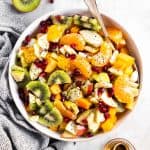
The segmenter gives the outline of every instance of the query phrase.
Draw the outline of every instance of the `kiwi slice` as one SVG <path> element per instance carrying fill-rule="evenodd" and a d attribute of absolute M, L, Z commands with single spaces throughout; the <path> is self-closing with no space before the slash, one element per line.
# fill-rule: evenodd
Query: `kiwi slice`
<path fill-rule="evenodd" d="M 38 81 L 30 81 L 26 86 L 27 90 L 31 92 L 37 97 L 41 100 L 45 101 L 47 98 L 48 100 L 51 94 L 48 86 L 46 83 Z"/>
<path fill-rule="evenodd" d="M 11 74 L 15 81 L 18 83 L 19 87 L 23 87 L 30 81 L 30 77 L 28 71 L 26 69 L 16 65 L 13 65 L 11 69 Z"/>
<path fill-rule="evenodd" d="M 60 84 L 71 83 L 71 79 L 69 75 L 67 75 L 69 74 L 62 70 L 56 70 L 56 71 L 52 73 L 49 77 L 48 82 L 49 85 L 54 84 Z"/>
<path fill-rule="evenodd" d="M 23 12 L 30 12 L 37 8 L 39 5 L 41 0 L 12 0 L 12 2 L 14 6 L 18 11 Z"/>
<path fill-rule="evenodd" d="M 49 127 L 56 127 L 62 123 L 63 119 L 62 115 L 61 114 L 57 108 L 53 108 L 50 112 L 43 116 L 40 116 L 38 122 L 43 125 Z"/>

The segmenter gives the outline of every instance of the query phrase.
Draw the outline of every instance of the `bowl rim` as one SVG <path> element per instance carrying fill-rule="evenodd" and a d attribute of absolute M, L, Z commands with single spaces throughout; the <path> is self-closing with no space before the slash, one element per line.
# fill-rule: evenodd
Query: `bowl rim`
<path fill-rule="evenodd" d="M 38 18 L 29 25 L 20 36 L 17 41 L 15 45 L 9 58 L 9 66 L 8 70 L 9 84 L 10 89 L 13 100 L 17 108 L 25 120 L 34 128 L 41 133 L 55 139 L 63 141 L 72 141 L 70 142 L 87 141 L 92 140 L 98 137 L 102 137 L 108 134 L 109 133 L 99 133 L 95 135 L 92 137 L 85 138 L 79 137 L 81 138 L 75 138 L 71 139 L 65 138 L 60 137 L 60 134 L 50 130 L 47 128 L 35 122 L 33 122 L 30 120 L 21 100 L 17 91 L 17 85 L 13 79 L 11 75 L 11 68 L 15 61 L 16 53 L 25 37 L 30 34 L 34 32 L 34 30 L 36 30 L 39 25 L 40 21 L 41 21 L 47 18 L 51 15 L 66 14 L 81 14 L 88 13 L 89 15 L 89 11 L 86 9 L 79 9 L 65 10 L 61 9 L 63 10 L 52 11 L 45 14 Z M 140 91 L 141 91 L 142 84 L 143 78 L 143 71 L 141 57 L 138 49 L 130 35 L 122 26 L 113 19 L 103 14 L 103 17 L 110 21 L 111 22 L 115 23 L 121 30 L 127 34 L 127 38 L 128 37 L 135 48 L 134 50 L 136 51 L 139 62 L 140 84 Z M 123 118 L 127 118 L 127 114 L 126 117 L 124 116 Z M 141 92 L 140 92 L 138 98 L 139 98 Z M 119 120 L 117 123 L 117 125 L 119 121 L 120 122 Z M 117 126 L 116 124 L 115 129 Z M 137 99 L 136 102 L 138 101 Z"/>

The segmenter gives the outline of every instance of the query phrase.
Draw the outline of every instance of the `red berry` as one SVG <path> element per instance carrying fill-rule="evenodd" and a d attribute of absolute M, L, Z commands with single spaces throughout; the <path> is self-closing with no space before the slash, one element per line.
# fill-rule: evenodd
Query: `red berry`
<path fill-rule="evenodd" d="M 82 122 L 82 123 L 87 124 L 87 119 L 83 119 Z"/>
<path fill-rule="evenodd" d="M 76 44 L 71 44 L 71 47 L 74 49 L 76 49 Z"/>
<path fill-rule="evenodd" d="M 113 88 L 109 88 L 107 89 L 108 93 L 108 96 L 111 97 L 114 95 L 114 91 Z"/>
<path fill-rule="evenodd" d="M 68 57 L 72 60 L 76 58 L 76 55 L 74 54 L 70 54 Z"/>
<path fill-rule="evenodd" d="M 29 35 L 27 36 L 26 37 L 22 44 L 24 46 L 28 45 L 31 40 L 31 37 Z"/>
<path fill-rule="evenodd" d="M 109 111 L 109 107 L 102 101 L 100 101 L 99 104 L 99 108 L 100 112 L 105 113 Z"/>
<path fill-rule="evenodd" d="M 98 91 L 98 96 L 102 95 L 103 91 L 104 93 L 104 88 L 99 88 Z"/>
<path fill-rule="evenodd" d="M 37 67 L 43 69 L 41 70 L 45 70 L 45 69 L 47 65 L 47 61 L 44 59 L 42 60 L 36 60 L 34 63 Z"/>
<path fill-rule="evenodd" d="M 50 98 L 51 101 L 55 101 L 55 95 L 52 94 Z"/>
<path fill-rule="evenodd" d="M 50 3 L 54 3 L 54 0 L 49 0 Z"/>
<path fill-rule="evenodd" d="M 70 119 L 65 117 L 64 120 L 67 124 L 70 120 Z"/>
<path fill-rule="evenodd" d="M 57 21 L 61 22 L 61 15 L 58 15 L 54 17 L 58 20 Z"/>
<path fill-rule="evenodd" d="M 74 69 L 73 74 L 75 76 L 77 76 L 81 75 L 80 71 L 78 69 Z"/>
<path fill-rule="evenodd" d="M 58 47 L 58 43 L 55 43 L 51 42 L 49 48 L 49 50 L 47 51 L 51 52 L 55 51 Z"/>
<path fill-rule="evenodd" d="M 108 119 L 110 116 L 111 115 L 107 112 L 105 113 L 104 114 L 105 119 Z"/>
<path fill-rule="evenodd" d="M 46 72 L 42 72 L 42 74 L 41 72 L 39 76 L 45 78 L 47 77 L 47 73 Z"/>
<path fill-rule="evenodd" d="M 82 83 L 82 81 L 76 81 L 76 86 L 81 87 Z"/>
<path fill-rule="evenodd" d="M 87 95 L 91 95 L 91 94 L 93 90 L 93 84 L 90 84 L 89 86 L 88 84 Z"/>
<path fill-rule="evenodd" d="M 92 71 L 97 72 L 95 73 L 99 73 L 103 70 L 102 69 L 101 67 L 93 66 L 92 67 Z"/>

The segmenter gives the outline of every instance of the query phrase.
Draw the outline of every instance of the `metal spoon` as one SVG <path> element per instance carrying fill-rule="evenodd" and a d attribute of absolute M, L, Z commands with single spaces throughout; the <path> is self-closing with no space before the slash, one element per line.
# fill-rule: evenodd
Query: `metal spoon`
<path fill-rule="evenodd" d="M 106 41 L 108 41 L 110 44 L 113 50 L 115 50 L 115 49 L 109 38 L 108 33 L 105 26 L 102 16 L 97 6 L 96 0 L 84 0 L 85 3 L 89 9 L 89 10 L 93 16 L 94 17 L 98 20 L 102 28 L 102 30 L 104 34 Z"/>

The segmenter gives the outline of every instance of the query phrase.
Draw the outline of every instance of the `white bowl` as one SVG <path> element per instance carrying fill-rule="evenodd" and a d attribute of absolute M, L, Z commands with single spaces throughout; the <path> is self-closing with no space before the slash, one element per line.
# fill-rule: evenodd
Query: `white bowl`
<path fill-rule="evenodd" d="M 90 13 L 88 11 L 84 10 L 73 10 L 69 11 L 61 10 L 63 11 L 58 11 L 50 12 L 44 15 L 36 20 L 29 26 L 27 28 L 22 34 L 18 40 L 12 52 L 9 64 L 9 83 L 12 96 L 15 103 L 18 109 L 27 122 L 33 126 L 34 128 L 38 130 L 42 133 L 48 136 L 59 140 L 68 141 L 83 141 L 90 140 L 97 137 L 101 138 L 107 134 L 105 133 L 100 133 L 92 137 L 88 138 L 83 138 L 67 139 L 60 137 L 60 134 L 56 132 L 52 131 L 47 128 L 43 126 L 38 123 L 31 121 L 28 117 L 28 115 L 24 106 L 23 103 L 19 97 L 19 96 L 16 83 L 13 79 L 11 75 L 11 66 L 15 64 L 16 53 L 26 36 L 31 34 L 36 30 L 39 25 L 39 23 L 43 20 L 47 19 L 50 15 L 70 15 L 79 14 L 86 15 L 90 16 Z M 139 71 L 140 77 L 140 84 L 141 86 L 142 78 L 142 65 L 139 53 L 137 48 L 130 36 L 125 30 L 125 29 L 115 22 L 115 21 L 108 17 L 104 15 L 103 14 L 104 21 L 107 26 L 113 26 L 118 28 L 122 30 L 126 40 L 127 40 L 127 44 L 129 48 L 131 55 L 133 55 L 136 59 L 137 67 Z M 128 114 L 128 112 L 125 114 L 124 114 L 122 118 Z"/>

